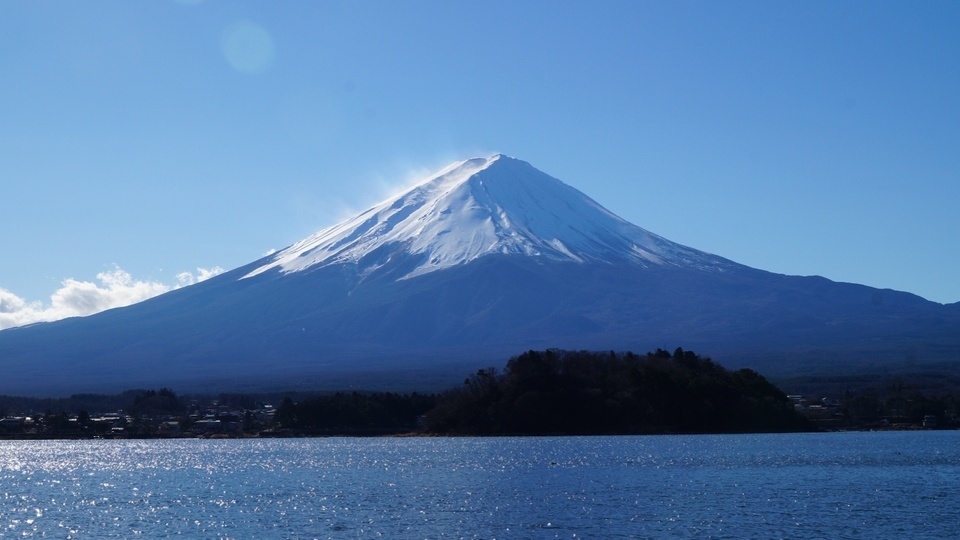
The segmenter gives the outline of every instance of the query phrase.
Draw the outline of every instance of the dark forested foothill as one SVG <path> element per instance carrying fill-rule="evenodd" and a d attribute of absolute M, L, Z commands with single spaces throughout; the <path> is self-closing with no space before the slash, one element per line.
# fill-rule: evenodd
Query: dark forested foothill
<path fill-rule="evenodd" d="M 641 356 L 631 353 L 602 353 L 558 350 L 530 351 L 510 360 L 502 374 L 492 368 L 479 371 L 465 380 L 463 387 L 446 392 L 427 416 L 425 428 L 430 432 L 454 434 L 601 434 L 767 432 L 810 430 L 810 424 L 795 412 L 793 405 L 786 395 L 760 375 L 750 370 L 729 371 L 708 359 L 678 348 L 673 354 L 661 350 Z"/>

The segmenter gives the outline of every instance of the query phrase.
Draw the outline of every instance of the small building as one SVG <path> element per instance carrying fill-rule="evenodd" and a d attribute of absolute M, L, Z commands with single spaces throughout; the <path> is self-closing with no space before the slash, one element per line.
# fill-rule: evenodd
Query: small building
<path fill-rule="evenodd" d="M 160 424 L 158 431 L 165 434 L 174 435 L 180 434 L 181 430 L 180 423 L 176 421 L 165 421 Z"/>
<path fill-rule="evenodd" d="M 217 433 L 222 431 L 222 422 L 217 419 L 203 419 L 201 420 L 197 420 L 194 424 L 194 432 L 201 433 Z"/>
<path fill-rule="evenodd" d="M 22 431 L 26 422 L 26 417 L 5 417 L 0 420 L 0 428 L 6 431 L 11 432 L 17 432 Z"/>

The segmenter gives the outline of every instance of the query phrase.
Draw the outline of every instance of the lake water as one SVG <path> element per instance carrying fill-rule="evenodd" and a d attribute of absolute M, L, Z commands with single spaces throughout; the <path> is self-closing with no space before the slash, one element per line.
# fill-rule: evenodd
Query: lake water
<path fill-rule="evenodd" d="M 205 538 L 817 538 L 954 538 L 960 530 L 960 431 L 764 435 L 546 438 L 349 438 L 277 440 L 0 441 L 0 536 L 74 538 L 185 536 Z"/>

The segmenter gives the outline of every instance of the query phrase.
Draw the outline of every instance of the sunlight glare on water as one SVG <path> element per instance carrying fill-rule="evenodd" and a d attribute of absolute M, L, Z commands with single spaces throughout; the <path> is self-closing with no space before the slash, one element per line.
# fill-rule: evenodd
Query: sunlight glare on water
<path fill-rule="evenodd" d="M 955 431 L 919 433 L 550 438 L 345 438 L 284 440 L 0 441 L 0 536 L 111 537 L 186 535 L 214 538 L 285 537 L 310 538 L 559 538 L 634 537 L 765 538 L 886 536 L 890 534 L 949 538 L 960 524 L 960 438 Z"/>

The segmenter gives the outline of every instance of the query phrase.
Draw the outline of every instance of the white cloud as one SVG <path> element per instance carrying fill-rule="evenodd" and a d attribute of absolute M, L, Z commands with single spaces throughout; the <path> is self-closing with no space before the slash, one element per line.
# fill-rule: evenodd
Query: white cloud
<path fill-rule="evenodd" d="M 218 266 L 211 268 L 196 268 L 196 274 L 188 272 L 184 272 L 177 274 L 177 278 L 179 287 L 190 285 L 201 282 L 224 272 L 223 268 Z"/>
<path fill-rule="evenodd" d="M 70 317 L 91 315 L 108 309 L 130 305 L 178 288 L 200 282 L 223 272 L 222 268 L 197 268 L 196 274 L 185 272 L 177 275 L 178 284 L 170 285 L 155 281 L 136 280 L 127 272 L 116 266 L 112 270 L 97 274 L 98 283 L 70 278 L 63 281 L 61 288 L 52 294 L 48 306 L 38 302 L 29 302 L 0 287 L 0 330 L 40 322 L 48 322 Z"/>
<path fill-rule="evenodd" d="M 18 312 L 30 306 L 24 300 L 10 292 L 0 288 L 0 315 L 4 314 Z"/>

